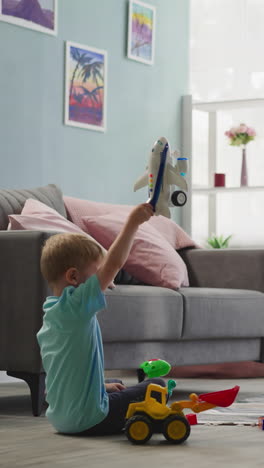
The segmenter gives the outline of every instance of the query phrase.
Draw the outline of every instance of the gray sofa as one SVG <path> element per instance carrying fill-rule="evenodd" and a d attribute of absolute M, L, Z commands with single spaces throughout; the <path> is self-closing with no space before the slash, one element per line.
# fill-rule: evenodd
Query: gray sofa
<path fill-rule="evenodd" d="M 153 358 L 162 358 L 174 365 L 200 364 L 250 360 L 264 362 L 263 340 L 264 334 L 264 250 L 218 250 L 186 249 L 179 252 L 187 265 L 191 287 L 174 290 L 139 284 L 123 271 L 117 276 L 117 288 L 106 292 L 108 308 L 100 313 L 98 317 L 101 325 L 104 344 L 106 369 L 136 369 L 142 361 Z M 29 385 L 31 392 L 33 415 L 40 415 L 44 394 L 44 376 L 36 335 L 42 323 L 42 304 L 49 291 L 46 283 L 41 276 L 39 266 L 40 253 L 44 241 L 53 233 L 33 231 L 7 231 L 8 214 L 19 214 L 27 198 L 35 198 L 56 209 L 61 214 L 67 217 L 60 189 L 53 184 L 45 187 L 29 190 L 0 190 L 0 369 L 13 376 L 24 379 Z"/>

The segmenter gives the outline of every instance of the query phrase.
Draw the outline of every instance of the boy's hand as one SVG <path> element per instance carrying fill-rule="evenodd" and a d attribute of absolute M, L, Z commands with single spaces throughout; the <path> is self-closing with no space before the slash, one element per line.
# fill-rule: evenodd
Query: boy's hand
<path fill-rule="evenodd" d="M 118 392 L 125 389 L 126 387 L 120 383 L 106 383 L 105 386 L 107 392 L 110 393 L 114 392 Z"/>
<path fill-rule="evenodd" d="M 148 221 L 153 214 L 154 214 L 152 205 L 149 203 L 144 203 L 135 207 L 131 212 L 128 219 L 128 222 L 134 224 L 132 225 L 138 226 L 146 221 Z"/>

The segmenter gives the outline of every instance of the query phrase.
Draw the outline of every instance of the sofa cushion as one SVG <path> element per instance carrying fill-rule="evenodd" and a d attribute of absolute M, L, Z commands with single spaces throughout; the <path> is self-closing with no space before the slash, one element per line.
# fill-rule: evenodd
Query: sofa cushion
<path fill-rule="evenodd" d="M 182 286 L 188 286 L 188 276 L 186 267 L 180 256 L 159 232 L 159 231 L 149 224 L 149 221 L 140 225 L 135 235 L 133 244 L 127 260 L 124 265 L 125 270 L 139 280 L 147 284 L 154 286 L 158 286 L 176 289 Z M 112 213 L 107 215 L 84 217 L 83 221 L 86 227 L 86 231 L 91 235 L 107 249 L 109 248 L 119 233 L 122 229 L 127 218 L 127 215 L 123 213 Z"/>
<path fill-rule="evenodd" d="M 130 342 L 165 341 L 178 339 L 181 337 L 182 329 L 183 311 L 182 296 L 175 291 L 163 288 L 147 286 L 119 285 L 113 290 L 106 290 L 106 296 L 107 308 L 98 314 L 98 319 L 101 326 L 102 334 L 104 342 Z M 145 358 L 151 358 L 156 356 L 148 356 Z M 129 360 L 129 354 L 126 359 Z"/>
<path fill-rule="evenodd" d="M 66 217 L 66 212 L 60 188 L 53 184 L 50 184 L 46 186 L 30 189 L 24 189 L 18 190 L 14 189 L 0 189 L 0 230 L 4 230 L 7 229 L 8 223 L 8 215 L 13 214 L 20 214 L 27 199 L 32 198 L 40 201 L 53 208 L 64 217 Z"/>
<path fill-rule="evenodd" d="M 7 229 L 14 230 L 30 230 L 45 231 L 66 232 L 82 234 L 100 245 L 104 253 L 107 251 L 91 236 L 82 230 L 77 226 L 65 218 L 52 208 L 41 202 L 30 198 L 26 200 L 25 204 L 20 215 L 9 215 L 9 219 L 10 223 Z"/>
<path fill-rule="evenodd" d="M 64 196 L 63 197 L 67 212 L 68 218 L 82 229 L 85 230 L 84 222 L 82 218 L 88 216 L 99 216 L 109 214 L 115 215 L 118 214 L 128 215 L 133 208 L 134 207 L 130 205 L 114 204 L 98 202 L 88 200 L 84 200 L 73 197 Z M 147 222 L 152 226 L 157 229 L 162 236 L 168 241 L 173 248 L 177 250 L 189 247 L 199 247 L 181 227 L 172 220 L 160 215 L 158 216 L 154 216 Z"/>
<path fill-rule="evenodd" d="M 184 310 L 183 339 L 201 339 L 208 338 L 217 339 L 233 337 L 233 338 L 254 337 L 264 336 L 264 294 L 258 291 L 234 289 L 208 288 L 181 288 L 178 292 L 183 296 Z"/>

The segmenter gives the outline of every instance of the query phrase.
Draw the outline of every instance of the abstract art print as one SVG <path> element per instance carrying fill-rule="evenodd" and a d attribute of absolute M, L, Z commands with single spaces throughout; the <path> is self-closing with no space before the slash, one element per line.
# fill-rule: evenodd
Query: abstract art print
<path fill-rule="evenodd" d="M 57 0 L 0 0 L 0 20 L 17 25 L 45 33 L 55 35 L 57 34 Z"/>
<path fill-rule="evenodd" d="M 78 127 L 101 131 L 106 131 L 106 98 L 107 76 L 107 52 L 91 47 L 67 41 L 66 43 L 65 80 L 65 124 Z"/>
<path fill-rule="evenodd" d="M 155 36 L 155 31 L 156 9 L 155 7 L 137 0 L 130 0 L 129 5 L 128 37 L 128 50 L 127 54 L 129 58 L 139 61 L 143 63 L 152 65 L 154 62 Z"/>

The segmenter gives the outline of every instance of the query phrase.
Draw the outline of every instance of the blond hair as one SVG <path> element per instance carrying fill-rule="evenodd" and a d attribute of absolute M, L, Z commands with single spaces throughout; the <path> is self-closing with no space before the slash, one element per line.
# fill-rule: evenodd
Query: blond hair
<path fill-rule="evenodd" d="M 91 240 L 87 237 L 85 235 L 73 233 L 62 233 L 51 236 L 45 243 L 42 251 L 40 263 L 41 273 L 50 285 L 56 283 L 69 268 L 74 267 L 80 269 L 86 266 L 89 261 L 91 262 L 95 261 L 101 257 L 103 257 L 103 250 L 96 242 Z"/>

